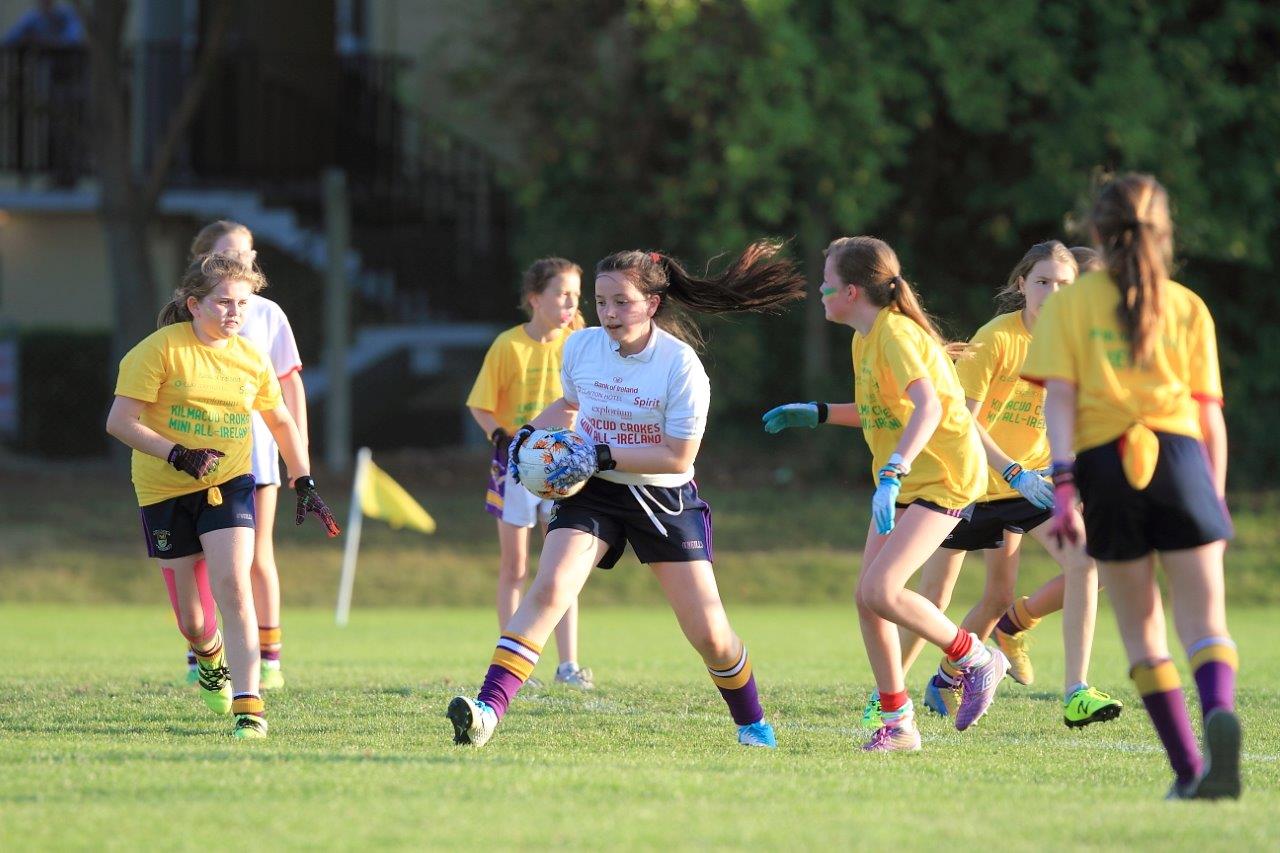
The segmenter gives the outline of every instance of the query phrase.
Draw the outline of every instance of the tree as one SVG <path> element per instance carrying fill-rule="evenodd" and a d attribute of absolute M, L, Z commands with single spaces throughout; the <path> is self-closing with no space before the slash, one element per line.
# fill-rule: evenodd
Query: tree
<path fill-rule="evenodd" d="M 150 164 L 136 163 L 129 110 L 131 105 L 129 62 L 124 41 L 124 27 L 129 5 L 128 0 L 76 0 L 75 5 L 86 30 L 90 63 L 93 154 L 101 187 L 100 213 L 105 233 L 113 295 L 113 350 L 117 359 L 155 328 L 152 309 L 157 291 L 148 244 L 148 231 L 180 143 L 195 116 L 210 80 L 231 12 L 230 0 L 217 0 L 198 60 L 178 103 L 169 117 Z"/>

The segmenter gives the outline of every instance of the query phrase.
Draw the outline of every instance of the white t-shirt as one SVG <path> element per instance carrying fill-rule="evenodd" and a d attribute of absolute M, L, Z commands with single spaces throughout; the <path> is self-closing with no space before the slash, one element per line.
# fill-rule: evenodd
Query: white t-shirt
<path fill-rule="evenodd" d="M 239 334 L 250 341 L 267 356 L 277 376 L 281 378 L 302 367 L 296 341 L 285 313 L 275 302 L 253 293 L 249 298 L 246 317 Z M 280 478 L 277 445 L 259 413 L 254 411 L 252 422 L 253 452 L 253 474 L 258 484 L 280 484 Z"/>
<path fill-rule="evenodd" d="M 619 356 L 617 345 L 600 326 L 574 332 L 565 343 L 561 376 L 564 398 L 579 409 L 575 430 L 594 443 L 620 448 L 662 444 L 667 436 L 679 439 L 699 439 L 705 430 L 710 402 L 710 384 L 704 368 L 691 347 L 656 326 L 643 350 L 631 356 Z M 615 470 L 598 473 L 599 478 L 621 484 L 679 487 L 694 478 L 693 466 L 684 472 L 671 474 L 635 474 Z"/>

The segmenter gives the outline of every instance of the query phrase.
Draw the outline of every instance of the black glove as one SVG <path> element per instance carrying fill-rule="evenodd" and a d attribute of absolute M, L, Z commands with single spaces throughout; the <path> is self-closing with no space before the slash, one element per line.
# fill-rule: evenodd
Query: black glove
<path fill-rule="evenodd" d="M 508 464 L 507 469 L 510 475 L 518 484 L 519 481 L 518 456 L 521 446 L 536 429 L 533 425 L 526 424 L 521 427 L 510 441 L 508 448 Z"/>
<path fill-rule="evenodd" d="M 314 481 L 310 476 L 296 478 L 295 487 L 297 498 L 295 525 L 302 525 L 307 512 L 315 513 L 326 529 L 327 535 L 331 538 L 339 535 L 340 529 L 331 510 L 327 506 L 318 494 Z"/>
<path fill-rule="evenodd" d="M 177 470 L 186 473 L 195 479 L 199 480 L 216 470 L 220 459 L 225 456 L 224 452 L 209 448 L 189 449 L 179 444 L 175 444 L 167 458 L 167 462 Z"/>
<path fill-rule="evenodd" d="M 499 458 L 507 456 L 512 438 L 510 434 L 503 428 L 499 426 L 490 434 L 490 440 L 499 455 Z"/>

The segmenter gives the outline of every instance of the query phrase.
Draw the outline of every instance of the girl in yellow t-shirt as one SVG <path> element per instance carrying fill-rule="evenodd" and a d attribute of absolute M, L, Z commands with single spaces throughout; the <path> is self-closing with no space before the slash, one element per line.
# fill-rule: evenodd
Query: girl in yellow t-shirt
<path fill-rule="evenodd" d="M 541 500 L 507 476 L 508 448 L 512 434 L 562 395 L 560 376 L 564 343 L 570 334 L 585 325 L 578 307 L 581 291 L 581 268 L 569 260 L 554 257 L 537 260 L 524 273 L 521 290 L 521 305 L 530 319 L 500 334 L 490 346 L 466 404 L 474 418 L 494 446 L 485 509 L 497 519 L 500 560 L 497 594 L 497 611 L 500 631 L 504 629 L 519 605 L 528 574 L 529 530 L 540 524 L 544 533 L 553 505 L 550 500 Z M 592 673 L 578 664 L 577 634 L 578 608 L 575 600 L 555 629 L 559 663 L 554 677 L 557 682 L 588 690 L 593 688 Z"/>
<path fill-rule="evenodd" d="M 255 541 L 254 479 L 251 473 L 251 413 L 259 410 L 286 459 L 297 494 L 296 523 L 301 524 L 306 512 L 316 512 L 332 537 L 339 533 L 332 514 L 319 496 L 309 472 L 309 458 L 293 420 L 282 402 L 279 383 L 263 353 L 239 335 L 251 293 L 265 284 L 260 272 L 236 258 L 214 254 L 193 261 L 172 301 L 160 312 L 159 328 L 123 357 L 106 431 L 133 449 L 132 473 L 149 554 L 159 562 L 180 629 L 196 655 L 202 700 L 218 714 L 234 713 L 237 738 L 266 737 L 265 708 L 259 694 L 259 645 L 249 576 Z M 227 630 L 225 652 L 214 603 Z"/>
<path fill-rule="evenodd" d="M 1057 240 L 1034 244 L 1013 269 L 997 300 L 999 311 L 970 341 L 971 356 L 956 363 L 968 406 L 976 418 L 990 467 L 988 491 L 975 506 L 973 518 L 960 524 L 923 568 L 920 592 L 945 609 L 967 552 L 983 550 L 988 574 L 982 598 L 960 624 L 985 639 L 994 631 L 997 643 L 1010 661 L 1010 675 L 1021 684 L 1032 684 L 1034 676 L 1025 636 L 1046 614 L 1062 610 L 1065 653 L 1064 723 L 1072 728 L 1116 718 L 1123 704 L 1087 684 L 1087 673 L 1096 616 L 1097 570 L 1081 543 L 1061 547 L 1048 533 L 1053 498 L 1051 487 L 1040 471 L 1048 468 L 1050 457 L 1043 412 L 1044 390 L 1019 376 L 1040 310 L 1047 298 L 1076 279 L 1077 263 L 1073 253 Z M 1040 542 L 1064 571 L 1030 596 L 1013 600 L 1024 533 Z M 960 700 L 959 679 L 944 659 L 926 687 L 924 705 L 944 717 L 953 714 Z M 924 641 L 903 632 L 903 668 L 909 668 Z"/>
<path fill-rule="evenodd" d="M 911 700 L 906 692 L 897 626 L 904 627 L 940 647 L 960 673 L 966 691 L 956 715 L 956 729 L 965 730 L 987 711 L 1009 664 L 1001 651 L 987 648 L 977 636 L 954 625 L 933 602 L 906 587 L 907 582 L 987 491 L 987 466 L 982 444 L 943 340 L 902 275 L 897 256 L 885 241 L 866 236 L 837 239 L 827 248 L 821 297 L 828 320 L 853 327 L 854 404 L 801 403 L 778 407 L 764 415 L 766 431 L 825 422 L 861 427 L 872 454 L 876 489 L 856 597 L 862 633 L 878 688 L 863 718 L 879 717 L 881 725 L 864 748 L 869 751 L 919 750 L 920 741 Z"/>
<path fill-rule="evenodd" d="M 1225 507 L 1226 433 L 1221 407 L 1222 389 L 1212 317 L 1199 297 L 1167 276 L 1173 247 L 1167 193 L 1152 176 L 1131 174 L 1113 180 L 1099 194 L 1090 217 L 1095 242 L 1100 246 L 1106 271 L 1085 276 L 1044 304 L 1022 376 L 1045 385 L 1047 427 L 1052 451 L 1055 501 L 1051 533 L 1073 543 L 1087 531 L 1087 545 L 1109 593 L 1136 686 L 1176 774 L 1170 798 L 1239 797 L 1240 724 L 1233 707 L 1238 656 L 1225 621 L 1223 555 L 1233 529 Z M 1203 760 L 1190 724 L 1178 673 L 1169 656 L 1161 597 L 1155 574 L 1156 554 L 1165 571 L 1176 617 L 1176 630 L 1191 663 L 1203 713 Z M 1076 511 L 1078 486 L 1084 522 Z"/>

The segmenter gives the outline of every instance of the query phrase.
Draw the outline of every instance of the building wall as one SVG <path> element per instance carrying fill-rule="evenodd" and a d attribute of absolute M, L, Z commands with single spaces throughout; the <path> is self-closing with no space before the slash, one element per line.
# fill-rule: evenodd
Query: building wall
<path fill-rule="evenodd" d="M 24 329 L 53 327 L 86 330 L 105 330 L 111 328 L 112 306 L 105 240 L 100 220 L 93 213 L 0 213 L 0 325 L 12 325 Z M 155 314 L 162 300 L 160 295 L 171 292 L 181 272 L 181 246 L 176 232 L 160 229 L 152 238 L 152 262 L 161 287 L 153 305 L 139 306 L 138 310 Z"/>

